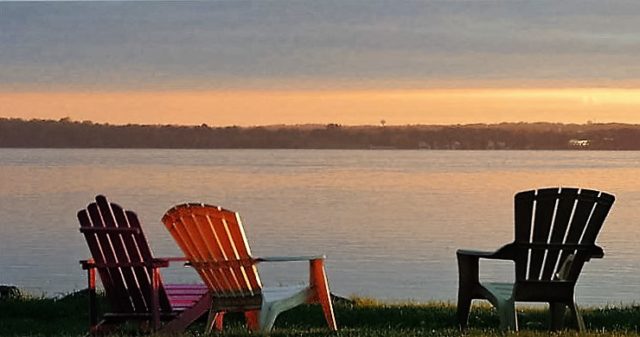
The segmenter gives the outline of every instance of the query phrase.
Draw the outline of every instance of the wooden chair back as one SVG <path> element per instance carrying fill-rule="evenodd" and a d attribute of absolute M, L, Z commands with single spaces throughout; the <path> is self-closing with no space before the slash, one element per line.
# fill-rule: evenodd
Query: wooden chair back
<path fill-rule="evenodd" d="M 237 213 L 215 206 L 189 203 L 175 206 L 164 215 L 162 220 L 192 265 L 200 275 L 208 287 L 214 298 L 236 298 L 251 297 L 259 301 L 262 287 L 255 263 L 250 251 L 240 218 Z"/>
<path fill-rule="evenodd" d="M 134 212 L 126 210 L 114 203 L 109 203 L 104 196 L 98 195 L 94 203 L 89 204 L 87 209 L 80 210 L 77 214 L 80 224 L 80 231 L 84 234 L 91 254 L 96 264 L 107 297 L 113 310 L 120 313 L 149 313 L 152 309 L 151 261 L 153 260 L 152 253 L 144 235 L 138 217 Z M 160 280 L 159 301 L 161 312 L 171 312 L 171 305 Z"/>
<path fill-rule="evenodd" d="M 615 199 L 613 195 L 593 190 L 572 188 L 548 188 L 521 192 L 515 195 L 515 241 L 513 246 L 517 247 L 516 268 L 516 281 L 561 282 L 576 282 L 584 263 L 591 257 L 595 247 L 595 240 Z"/>

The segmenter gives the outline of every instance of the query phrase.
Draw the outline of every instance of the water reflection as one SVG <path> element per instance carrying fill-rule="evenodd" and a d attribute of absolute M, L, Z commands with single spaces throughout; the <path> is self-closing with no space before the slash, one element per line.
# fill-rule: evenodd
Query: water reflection
<path fill-rule="evenodd" d="M 88 249 L 78 229 L 75 213 L 100 193 L 139 213 L 152 248 L 160 256 L 175 256 L 179 251 L 159 220 L 165 210 L 175 204 L 187 201 L 204 201 L 240 212 L 255 255 L 273 255 L 326 253 L 329 257 L 327 265 L 333 289 L 342 295 L 357 294 L 388 299 L 455 300 L 457 281 L 455 253 L 456 248 L 494 249 L 512 240 L 513 194 L 520 190 L 549 186 L 580 186 L 604 190 L 615 194 L 618 200 L 598 240 L 608 253 L 605 259 L 589 262 L 577 287 L 580 302 L 594 304 L 628 302 L 637 298 L 638 288 L 634 285 L 640 265 L 640 255 L 635 248 L 640 235 L 635 226 L 634 216 L 640 203 L 640 182 L 636 179 L 640 152 L 510 152 L 415 151 L 179 150 L 29 150 L 1 149 L 0 158 L 0 283 L 10 283 L 51 294 L 82 288 L 85 282 L 77 261 L 88 256 Z M 262 266 L 265 282 L 273 284 L 305 281 L 305 273 L 286 273 L 292 268 L 306 271 L 306 264 Z M 510 264 L 484 263 L 481 275 L 506 280 L 514 278 Z M 165 274 L 165 279 L 197 282 L 196 274 L 177 266 Z M 602 281 L 601 274 L 617 275 Z"/>

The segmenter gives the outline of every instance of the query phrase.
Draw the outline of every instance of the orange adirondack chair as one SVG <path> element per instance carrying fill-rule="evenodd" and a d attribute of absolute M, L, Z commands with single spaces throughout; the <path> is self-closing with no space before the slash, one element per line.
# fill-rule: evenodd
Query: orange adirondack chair
<path fill-rule="evenodd" d="M 515 195 L 515 240 L 494 252 L 487 252 L 468 250 L 458 250 L 457 255 L 459 270 L 459 285 L 457 315 L 461 327 L 466 328 L 472 299 L 488 299 L 496 308 L 500 317 L 501 328 L 505 330 L 518 330 L 517 318 L 514 305 L 516 301 L 541 302 L 549 302 L 550 308 L 552 329 L 562 328 L 565 311 L 568 306 L 576 320 L 578 330 L 585 331 L 585 325 L 575 302 L 574 295 L 575 286 L 584 264 L 592 258 L 603 258 L 604 251 L 594 243 L 615 199 L 613 195 L 593 190 L 572 188 L 549 188 L 522 192 Z M 490 259 L 512 260 L 515 264 L 515 283 L 501 283 L 479 282 L 479 258 Z"/>
<path fill-rule="evenodd" d="M 79 211 L 77 215 L 80 223 L 80 229 L 87 241 L 92 259 L 80 261 L 82 268 L 88 271 L 88 284 L 90 299 L 90 333 L 107 332 L 121 322 L 135 320 L 150 323 L 153 330 L 172 332 L 183 330 L 195 320 L 207 313 L 211 304 L 211 297 L 206 286 L 202 284 L 192 284 L 175 285 L 163 284 L 158 268 L 169 267 L 170 261 L 186 261 L 186 258 L 154 258 L 143 233 L 137 215 L 133 212 L 124 210 L 117 204 L 109 203 L 104 196 L 99 195 L 87 208 Z M 104 314 L 102 321 L 98 322 L 98 316 L 96 304 L 96 269 L 99 274 L 112 311 Z M 165 325 L 161 326 L 161 321 L 169 321 Z"/>
<path fill-rule="evenodd" d="M 237 213 L 214 206 L 194 203 L 175 206 L 166 213 L 162 220 L 191 263 L 209 289 L 213 299 L 207 327 L 207 333 L 214 328 L 222 330 L 224 312 L 244 312 L 249 329 L 267 332 L 271 330 L 278 314 L 304 303 L 320 303 L 327 323 L 331 330 L 337 330 L 329 289 L 324 267 L 324 256 L 300 257 L 273 257 L 255 258 L 251 254 L 240 218 Z M 288 261 L 310 261 L 310 282 L 309 286 L 267 288 L 263 287 L 255 264 L 263 262 L 285 262 Z"/>

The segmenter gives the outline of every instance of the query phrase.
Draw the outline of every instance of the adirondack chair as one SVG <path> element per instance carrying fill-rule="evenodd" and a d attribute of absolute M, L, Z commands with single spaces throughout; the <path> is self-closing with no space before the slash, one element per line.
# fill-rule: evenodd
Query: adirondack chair
<path fill-rule="evenodd" d="M 214 328 L 221 330 L 223 326 L 223 316 L 225 312 L 244 312 L 248 329 L 266 332 L 271 330 L 278 314 L 304 303 L 320 303 L 327 323 L 331 330 L 337 330 L 329 289 L 324 267 L 324 256 L 276 257 L 255 258 L 251 254 L 240 218 L 237 213 L 215 206 L 191 203 L 175 206 L 164 215 L 162 220 L 184 253 L 209 289 L 213 299 L 207 326 L 207 333 Z M 285 262 L 288 261 L 310 261 L 310 282 L 309 286 L 266 288 L 262 286 L 256 265 L 263 262 Z"/>
<path fill-rule="evenodd" d="M 94 203 L 89 204 L 87 208 L 79 211 L 77 215 L 80 223 L 80 229 L 87 241 L 92 259 L 80 261 L 82 268 L 88 271 L 88 283 L 90 307 L 90 333 L 98 333 L 107 332 L 123 321 L 135 320 L 143 322 L 154 330 L 172 332 L 184 330 L 191 323 L 208 312 L 212 300 L 205 284 L 191 284 L 175 285 L 163 284 L 158 268 L 168 267 L 171 261 L 181 261 L 186 262 L 186 258 L 154 258 L 143 233 L 137 215 L 133 212 L 124 210 L 117 204 L 108 202 L 104 196 L 98 195 Z M 104 314 L 102 319 L 99 323 L 96 302 L 96 269 L 99 274 L 112 311 Z M 169 322 L 161 327 L 161 321 Z"/>
<path fill-rule="evenodd" d="M 472 299 L 486 299 L 495 306 L 500 318 L 500 328 L 517 331 L 518 327 L 515 306 L 515 301 L 540 302 L 548 302 L 550 307 L 551 324 L 550 328 L 554 330 L 562 328 L 566 307 L 570 309 L 575 319 L 578 331 L 584 331 L 585 325 L 574 298 L 575 285 L 585 262 L 592 258 L 602 258 L 604 254 L 603 249 L 595 245 L 595 240 L 615 199 L 613 195 L 593 190 L 570 188 L 549 188 L 521 192 L 515 195 L 515 240 L 494 252 L 486 252 L 467 250 L 458 250 L 459 284 L 457 315 L 461 328 L 466 328 Z M 512 260 L 515 264 L 515 283 L 485 283 L 479 281 L 479 258 L 489 259 Z"/>

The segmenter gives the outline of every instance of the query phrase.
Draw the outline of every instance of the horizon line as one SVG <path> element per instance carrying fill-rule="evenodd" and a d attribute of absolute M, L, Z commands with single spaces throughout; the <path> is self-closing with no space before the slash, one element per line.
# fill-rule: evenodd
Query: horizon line
<path fill-rule="evenodd" d="M 316 126 L 320 127 L 335 126 L 346 128 L 373 127 L 385 128 L 388 127 L 458 127 L 481 126 L 519 125 L 538 125 L 543 124 L 569 126 L 601 126 L 610 125 L 633 126 L 640 126 L 640 123 L 610 122 L 606 122 L 588 121 L 584 123 L 573 123 L 542 121 L 529 122 L 523 121 L 507 121 L 496 123 L 481 123 L 483 122 L 471 123 L 443 124 L 387 124 L 385 120 L 384 125 L 380 124 L 360 124 L 356 125 L 336 123 L 315 123 L 287 124 L 283 123 L 277 124 L 236 125 L 209 125 L 208 123 L 194 124 L 154 124 L 97 122 L 90 120 L 75 120 L 68 116 L 58 119 L 34 118 L 28 119 L 17 117 L 8 117 L 0 116 L 0 121 L 4 120 L 28 122 L 48 122 L 65 123 L 86 124 L 104 126 L 133 126 L 190 127 L 202 127 L 203 125 L 210 128 L 257 128 L 261 127 L 265 128 L 274 127 L 311 127 Z"/>

